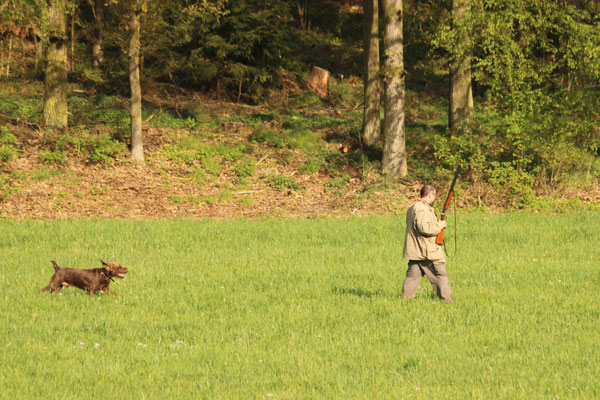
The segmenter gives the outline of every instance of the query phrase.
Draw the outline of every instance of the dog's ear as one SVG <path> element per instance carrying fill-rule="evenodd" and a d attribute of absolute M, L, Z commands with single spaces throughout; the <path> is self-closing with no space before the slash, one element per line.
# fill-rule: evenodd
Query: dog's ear
<path fill-rule="evenodd" d="M 101 260 L 99 261 L 105 266 L 109 267 L 111 266 L 107 263 Z"/>

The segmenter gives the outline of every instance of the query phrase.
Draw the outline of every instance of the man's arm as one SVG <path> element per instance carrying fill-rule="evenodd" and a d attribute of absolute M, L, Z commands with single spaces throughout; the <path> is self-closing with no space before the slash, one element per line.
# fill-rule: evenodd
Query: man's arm
<path fill-rule="evenodd" d="M 416 212 L 415 220 L 415 224 L 418 231 L 421 235 L 426 236 L 435 236 L 443 229 L 447 226 L 446 221 L 438 221 L 434 215 L 426 210 L 420 210 Z"/>

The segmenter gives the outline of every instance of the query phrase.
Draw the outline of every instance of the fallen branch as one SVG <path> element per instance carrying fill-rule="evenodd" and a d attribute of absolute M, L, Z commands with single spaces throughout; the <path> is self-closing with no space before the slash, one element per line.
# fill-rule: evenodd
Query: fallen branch
<path fill-rule="evenodd" d="M 41 127 L 39 124 L 27 121 L 21 118 L 15 117 L 11 117 L 4 114 L 0 114 L 0 119 L 4 120 L 6 122 L 17 125 L 18 124 L 26 126 L 31 128 L 36 129 L 41 132 Z"/>

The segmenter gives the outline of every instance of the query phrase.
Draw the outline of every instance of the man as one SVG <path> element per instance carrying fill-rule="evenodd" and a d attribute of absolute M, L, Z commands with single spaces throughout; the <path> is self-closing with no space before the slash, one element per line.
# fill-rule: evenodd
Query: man
<path fill-rule="evenodd" d="M 406 219 L 406 234 L 404 248 L 404 258 L 409 259 L 407 272 L 402 291 L 402 298 L 414 298 L 423 275 L 427 276 L 438 296 L 445 301 L 449 302 L 453 300 L 445 266 L 445 255 L 441 245 L 436 244 L 435 240 L 438 233 L 447 226 L 446 221 L 438 221 L 434 211 L 433 206 L 436 196 L 436 189 L 430 185 L 424 185 L 420 193 L 420 200 L 415 203 L 408 209 Z"/>

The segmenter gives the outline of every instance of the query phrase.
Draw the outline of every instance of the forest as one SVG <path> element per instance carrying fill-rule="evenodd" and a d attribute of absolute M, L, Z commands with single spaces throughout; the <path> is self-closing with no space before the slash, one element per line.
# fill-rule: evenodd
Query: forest
<path fill-rule="evenodd" d="M 45 212 L 75 208 L 80 197 L 111 195 L 111 183 L 87 182 L 83 170 L 97 177 L 135 172 L 135 181 L 154 175 L 170 203 L 161 209 L 203 207 L 235 200 L 236 207 L 263 207 L 266 188 L 284 196 L 314 190 L 338 203 L 352 201 L 354 209 L 375 209 L 398 195 L 414 198 L 414 187 L 426 182 L 445 187 L 457 165 L 462 169 L 458 187 L 462 206 L 549 209 L 566 204 L 577 209 L 593 207 L 600 198 L 600 0 L 37 0 L 0 0 L 0 203 L 3 213 L 34 197 L 31 185 L 50 182 L 43 197 L 54 202 Z M 319 90 L 311 74 L 316 69 L 326 74 Z M 78 183 L 88 187 L 72 198 Z M 122 207 L 104 202 L 105 209 Z"/>

